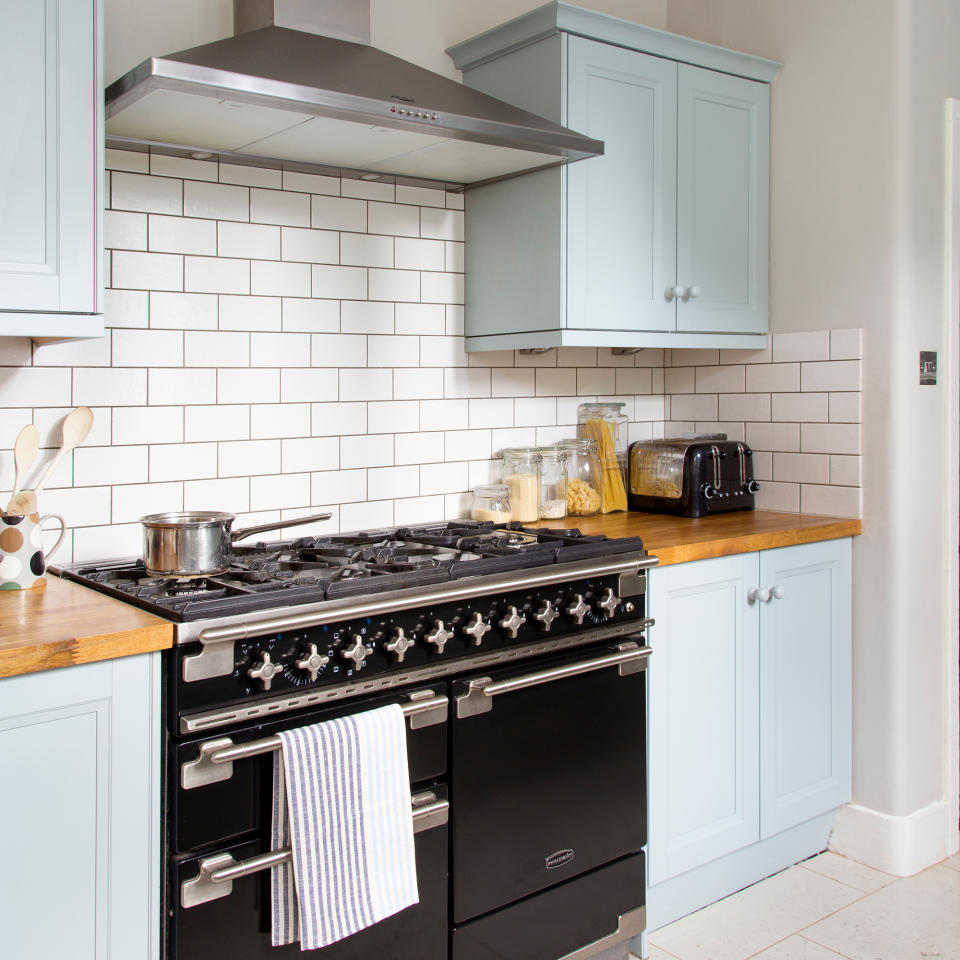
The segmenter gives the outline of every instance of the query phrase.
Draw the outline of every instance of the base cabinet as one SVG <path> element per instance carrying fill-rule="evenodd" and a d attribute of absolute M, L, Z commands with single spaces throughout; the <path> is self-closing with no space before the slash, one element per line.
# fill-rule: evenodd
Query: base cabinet
<path fill-rule="evenodd" d="M 155 960 L 159 957 L 160 654 L 143 655 L 0 679 L 0 763 L 4 784 L 0 794 L 0 821 L 6 825 L 0 839 L 3 874 L 0 914 L 4 956 L 58 960 Z"/>
<path fill-rule="evenodd" d="M 648 929 L 655 929 L 825 847 L 833 810 L 851 798 L 851 542 L 848 538 L 653 569 L 649 579 L 652 655 L 649 670 L 649 872 Z"/>

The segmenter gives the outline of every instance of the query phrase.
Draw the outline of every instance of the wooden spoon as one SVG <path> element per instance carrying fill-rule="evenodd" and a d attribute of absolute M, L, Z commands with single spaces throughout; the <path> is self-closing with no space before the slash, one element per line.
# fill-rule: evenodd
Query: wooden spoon
<path fill-rule="evenodd" d="M 8 504 L 7 513 L 13 513 L 11 506 L 19 493 L 28 470 L 38 452 L 40 439 L 38 428 L 32 423 L 23 427 L 16 440 L 14 450 L 14 456 L 16 468 L 15 482 L 10 503 Z"/>
<path fill-rule="evenodd" d="M 61 445 L 41 477 L 34 490 L 22 491 L 11 499 L 7 512 L 20 515 L 28 515 L 37 511 L 37 494 L 42 490 L 47 479 L 63 455 L 83 442 L 89 433 L 93 423 L 93 414 L 89 407 L 82 406 L 73 410 L 63 421 Z"/>

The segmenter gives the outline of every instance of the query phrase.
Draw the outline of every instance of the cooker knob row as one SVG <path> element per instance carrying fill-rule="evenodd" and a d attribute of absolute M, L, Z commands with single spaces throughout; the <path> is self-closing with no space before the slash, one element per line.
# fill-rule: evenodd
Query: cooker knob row
<path fill-rule="evenodd" d="M 469 635 L 472 639 L 472 644 L 478 646 L 482 643 L 483 636 L 492 628 L 489 624 L 485 622 L 480 612 L 475 612 L 469 623 L 462 628 L 464 634 Z"/>
<path fill-rule="evenodd" d="M 434 621 L 434 627 L 425 637 L 425 642 L 434 646 L 438 654 L 442 654 L 446 643 L 454 636 L 453 632 L 447 630 L 443 620 L 438 619 Z"/>
<path fill-rule="evenodd" d="M 310 681 L 316 681 L 319 671 L 329 663 L 329 657 L 318 653 L 318 649 L 315 643 L 310 643 L 307 648 L 302 659 L 295 662 L 297 669 L 308 673 Z"/>
<path fill-rule="evenodd" d="M 508 633 L 512 639 L 516 639 L 520 626 L 527 622 L 526 617 L 520 614 L 516 606 L 510 605 L 507 614 L 499 622 L 500 628 Z"/>
<path fill-rule="evenodd" d="M 396 627 L 393 638 L 388 643 L 384 644 L 384 649 L 394 654 L 396 662 L 400 663 L 404 661 L 406 651 L 414 645 L 415 640 L 407 635 L 402 627 Z"/>
<path fill-rule="evenodd" d="M 561 615 L 554 607 L 550 600 L 545 600 L 543 606 L 535 615 L 535 619 L 541 623 L 545 632 L 550 632 L 553 622 L 561 616 Z"/>
<path fill-rule="evenodd" d="M 598 602 L 598 607 L 606 613 L 607 617 L 612 618 L 621 602 L 621 598 L 616 595 L 612 589 L 608 588 L 603 599 Z"/>
<path fill-rule="evenodd" d="M 363 642 L 363 638 L 357 634 L 353 634 L 351 638 L 352 646 L 341 650 L 340 655 L 343 659 L 349 660 L 353 662 L 353 669 L 362 669 L 366 658 L 369 653 Z"/>
<path fill-rule="evenodd" d="M 247 675 L 252 679 L 260 680 L 262 686 L 265 691 L 271 689 L 272 680 L 278 673 L 282 672 L 283 667 L 279 664 L 273 663 L 269 652 L 262 652 L 260 661 L 247 670 Z"/>

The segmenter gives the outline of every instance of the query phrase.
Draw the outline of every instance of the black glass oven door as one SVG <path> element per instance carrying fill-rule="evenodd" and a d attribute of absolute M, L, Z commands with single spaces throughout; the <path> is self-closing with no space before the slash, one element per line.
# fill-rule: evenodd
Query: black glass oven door
<path fill-rule="evenodd" d="M 645 841 L 645 667 L 648 650 L 639 639 L 614 645 L 606 644 L 547 661 L 478 674 L 453 684 L 451 702 L 451 789 L 455 812 L 453 819 L 453 917 L 458 924 L 641 849 Z"/>

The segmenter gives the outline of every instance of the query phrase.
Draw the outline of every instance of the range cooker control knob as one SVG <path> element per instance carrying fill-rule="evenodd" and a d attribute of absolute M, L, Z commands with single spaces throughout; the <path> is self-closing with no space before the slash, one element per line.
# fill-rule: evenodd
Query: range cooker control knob
<path fill-rule="evenodd" d="M 303 659 L 297 661 L 296 664 L 297 669 L 308 672 L 310 681 L 316 681 L 319 671 L 329 663 L 329 657 L 319 654 L 316 644 L 310 643 L 305 651 Z"/>
<path fill-rule="evenodd" d="M 535 619 L 539 621 L 543 626 L 545 632 L 550 632 L 553 622 L 562 615 L 553 607 L 551 601 L 547 600 L 544 605 L 535 615 Z"/>
<path fill-rule="evenodd" d="M 264 690 L 271 690 L 272 678 L 282 671 L 282 666 L 272 662 L 269 652 L 264 651 L 261 655 L 261 660 L 247 671 L 248 677 L 260 680 Z"/>
<path fill-rule="evenodd" d="M 434 628 L 425 637 L 425 642 L 436 647 L 437 653 L 442 654 L 447 641 L 451 639 L 455 634 L 451 631 L 446 630 L 443 620 L 438 619 L 434 621 Z"/>
<path fill-rule="evenodd" d="M 462 628 L 464 633 L 472 638 L 473 645 L 479 646 L 485 633 L 492 629 L 490 625 L 484 621 L 482 615 L 477 611 L 473 616 L 469 624 Z"/>
<path fill-rule="evenodd" d="M 414 645 L 415 641 L 412 637 L 407 637 L 402 627 L 395 628 L 393 639 L 384 645 L 384 649 L 394 654 L 396 662 L 400 663 L 404 661 L 406 651 Z"/>
<path fill-rule="evenodd" d="M 362 669 L 366 658 L 369 652 L 363 643 L 363 638 L 355 633 L 352 637 L 352 646 L 346 649 L 341 650 L 340 654 L 342 658 L 353 661 L 353 669 Z"/>
<path fill-rule="evenodd" d="M 512 639 L 516 639 L 518 634 L 519 629 L 526 621 L 526 617 L 520 614 L 516 606 L 512 605 L 508 607 L 508 613 L 499 623 L 500 628 L 509 633 Z"/>
<path fill-rule="evenodd" d="M 598 605 L 606 614 L 609 618 L 613 617 L 622 599 L 615 594 L 611 588 L 608 588 L 604 597 Z"/>
<path fill-rule="evenodd" d="M 582 594 L 575 595 L 575 602 L 565 609 L 566 614 L 574 620 L 578 625 L 582 625 L 586 614 L 590 611 L 590 606 L 584 600 Z"/>

